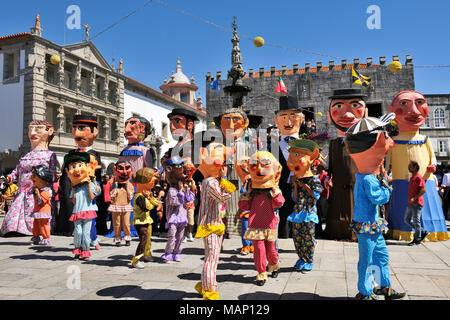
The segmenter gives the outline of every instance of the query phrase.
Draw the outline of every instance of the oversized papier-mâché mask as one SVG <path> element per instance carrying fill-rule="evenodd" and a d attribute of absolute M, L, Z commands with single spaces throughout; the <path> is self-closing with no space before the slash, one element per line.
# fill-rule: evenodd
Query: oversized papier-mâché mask
<path fill-rule="evenodd" d="M 141 117 L 131 117 L 125 121 L 124 135 L 127 140 L 128 144 L 138 143 L 142 142 L 146 138 L 149 133 L 150 129 L 150 123 L 145 118 Z"/>
<path fill-rule="evenodd" d="M 200 148 L 200 163 L 198 169 L 202 174 L 205 178 L 212 177 L 221 177 L 221 169 L 227 165 L 225 160 L 237 151 L 233 148 L 227 147 L 220 143 L 212 142 L 206 147 Z"/>
<path fill-rule="evenodd" d="M 312 165 L 319 155 L 319 148 L 317 144 L 313 141 L 308 139 L 297 139 L 289 141 L 289 156 L 287 161 L 287 165 L 289 169 L 294 175 L 297 178 L 302 178 L 314 176 L 311 170 Z"/>
<path fill-rule="evenodd" d="M 403 91 L 396 95 L 392 102 L 388 107 L 389 112 L 395 113 L 395 121 L 398 125 L 400 132 L 417 131 L 424 123 L 429 113 L 429 109 L 425 97 L 421 93 L 414 91 Z"/>
<path fill-rule="evenodd" d="M 250 170 L 249 163 L 250 157 L 245 156 L 236 160 L 235 165 L 235 170 L 241 182 L 244 183 L 250 178 Z"/>
<path fill-rule="evenodd" d="M 64 158 L 64 168 L 70 181 L 72 186 L 75 186 L 81 183 L 88 182 L 90 181 L 90 174 L 89 176 L 90 171 L 89 167 L 90 161 L 90 154 L 85 152 L 75 152 L 67 154 Z"/>
<path fill-rule="evenodd" d="M 379 118 L 368 117 L 362 119 L 356 124 L 348 129 L 346 133 L 345 144 L 349 154 L 355 163 L 358 172 L 362 174 L 378 174 L 380 166 L 384 161 L 384 158 L 394 143 L 384 128 L 394 119 L 395 115 L 394 113 L 390 113 Z"/>
<path fill-rule="evenodd" d="M 329 97 L 331 100 L 328 112 L 328 124 L 333 124 L 343 135 L 347 129 L 356 123 L 366 115 L 367 111 L 365 101 L 366 95 L 362 93 L 362 90 L 358 88 L 350 88 L 346 89 L 337 89 L 333 91 L 333 95 Z"/>
<path fill-rule="evenodd" d="M 279 181 L 281 176 L 281 172 L 282 168 L 280 164 L 276 159 L 270 152 L 264 151 L 259 151 L 252 155 L 249 160 L 249 164 L 251 181 L 251 185 L 253 189 L 265 189 L 272 188 L 278 186 Z"/>
<path fill-rule="evenodd" d="M 119 161 L 114 165 L 113 170 L 116 183 L 117 182 L 121 184 L 128 182 L 131 178 L 132 172 L 132 168 L 131 164 L 127 161 Z"/>
<path fill-rule="evenodd" d="M 72 134 L 75 141 L 79 148 L 92 147 L 96 138 L 98 134 L 98 123 L 95 116 L 83 115 L 75 115 L 73 119 L 72 128 Z"/>
<path fill-rule="evenodd" d="M 155 184 L 156 180 L 156 171 L 150 168 L 145 167 L 141 169 L 140 169 L 134 174 L 132 174 L 132 182 L 137 185 L 136 186 L 136 193 L 141 193 L 144 191 L 148 191 L 150 192 L 153 188 Z"/>

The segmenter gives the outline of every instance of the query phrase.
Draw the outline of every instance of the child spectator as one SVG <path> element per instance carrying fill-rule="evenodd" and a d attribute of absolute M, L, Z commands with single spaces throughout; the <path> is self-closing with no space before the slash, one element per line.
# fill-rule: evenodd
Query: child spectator
<path fill-rule="evenodd" d="M 53 176 L 49 168 L 42 164 L 33 167 L 32 172 L 31 179 L 33 183 L 34 209 L 33 218 L 33 228 L 32 230 L 33 236 L 31 240 L 33 244 L 50 245 L 50 225 L 49 221 L 51 217 L 51 206 L 52 190 L 50 186 L 52 184 Z M 39 238 L 42 234 L 43 239 Z"/>
<path fill-rule="evenodd" d="M 414 238 L 409 244 L 410 246 L 419 244 L 425 239 L 429 232 L 422 230 L 421 223 L 421 210 L 424 204 L 423 195 L 426 191 L 424 178 L 419 174 L 420 167 L 418 163 L 414 161 L 410 161 L 408 165 L 408 170 L 411 174 L 411 177 L 409 181 L 408 192 L 408 205 L 406 209 L 404 219 L 405 223 L 409 225 L 414 231 Z"/>

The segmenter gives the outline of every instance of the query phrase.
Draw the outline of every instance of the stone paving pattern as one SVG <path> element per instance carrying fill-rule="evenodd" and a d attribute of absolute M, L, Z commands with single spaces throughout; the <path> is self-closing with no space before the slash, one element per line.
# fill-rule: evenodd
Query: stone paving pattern
<path fill-rule="evenodd" d="M 159 258 L 164 251 L 166 239 L 155 234 L 152 238 L 152 250 L 157 262 L 146 262 L 144 270 L 130 268 L 130 261 L 138 243 L 137 238 L 133 240 L 130 247 L 116 247 L 110 238 L 100 237 L 101 247 L 99 251 L 93 250 L 90 261 L 72 260 L 72 237 L 52 236 L 52 246 L 32 246 L 29 241 L 30 237 L 0 237 L 0 300 L 54 300 L 101 300 L 106 299 L 137 300 L 202 300 L 193 287 L 200 279 L 203 262 L 203 240 L 197 239 L 193 242 L 183 243 L 183 262 L 166 264 Z M 281 271 L 276 279 L 270 278 L 262 288 L 255 285 L 256 274 L 252 255 L 244 256 L 238 253 L 242 241 L 236 236 L 224 241 L 217 272 L 218 290 L 222 300 L 326 300 L 335 299 L 342 300 L 353 299 L 357 292 L 357 266 L 358 254 L 357 243 L 334 241 L 318 239 L 313 270 L 307 274 L 293 272 L 292 268 L 297 259 L 292 239 L 279 239 Z M 387 240 L 390 258 L 391 281 L 394 288 L 407 293 L 405 300 L 425 299 L 430 300 L 450 300 L 450 241 L 425 242 L 417 246 L 409 247 L 406 242 Z M 80 273 L 79 288 L 73 278 L 77 269 Z"/>

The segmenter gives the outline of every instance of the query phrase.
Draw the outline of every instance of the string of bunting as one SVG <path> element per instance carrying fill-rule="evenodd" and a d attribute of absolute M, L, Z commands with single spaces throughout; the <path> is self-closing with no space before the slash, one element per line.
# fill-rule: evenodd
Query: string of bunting
<path fill-rule="evenodd" d="M 89 40 L 93 40 L 131 16 L 142 10 L 146 7 L 153 2 L 157 3 L 167 8 L 203 22 L 223 31 L 230 33 L 234 32 L 233 31 L 210 21 L 168 4 L 160 0 L 149 0 L 140 7 L 134 10 L 122 18 L 118 20 L 111 25 L 106 28 L 95 35 Z M 313 51 L 290 47 L 272 43 L 264 43 L 265 46 L 277 48 L 286 50 L 293 51 L 300 53 L 308 54 L 320 56 L 337 59 L 344 59 L 344 58 L 337 56 L 327 54 Z M 450 68 L 450 65 L 437 65 L 435 66 L 415 66 L 415 68 Z M 253 42 L 254 38 L 243 34 L 239 34 L 242 39 L 246 39 Z"/>

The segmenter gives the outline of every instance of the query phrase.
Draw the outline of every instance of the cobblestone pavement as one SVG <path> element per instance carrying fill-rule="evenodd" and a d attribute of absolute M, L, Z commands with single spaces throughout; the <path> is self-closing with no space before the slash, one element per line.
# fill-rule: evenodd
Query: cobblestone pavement
<path fill-rule="evenodd" d="M 91 250 L 92 256 L 89 261 L 72 260 L 72 237 L 52 236 L 51 246 L 34 246 L 29 243 L 30 236 L 22 237 L 0 237 L 0 300 L 58 299 L 73 300 L 121 299 L 128 300 L 201 300 L 201 296 L 193 288 L 199 280 L 203 263 L 203 240 L 197 239 L 193 242 L 183 243 L 183 261 L 166 264 L 159 258 L 165 250 L 166 238 L 158 236 L 152 236 L 152 250 L 157 262 L 146 262 L 144 270 L 130 268 L 130 261 L 138 243 L 137 239 L 133 239 L 131 246 L 116 247 L 110 238 L 99 237 L 101 241 L 101 250 Z M 357 294 L 357 264 L 358 256 L 357 243 L 325 240 L 319 239 L 315 253 L 313 270 L 307 274 L 293 272 L 292 268 L 297 259 L 292 239 L 279 239 L 281 272 L 276 279 L 270 278 L 263 287 L 255 286 L 256 273 L 252 255 L 244 256 L 239 254 L 240 238 L 233 237 L 224 241 L 217 272 L 218 291 L 222 300 L 310 300 L 351 299 Z M 450 241 L 426 242 L 418 246 L 409 247 L 406 242 L 387 240 L 390 257 L 391 282 L 394 288 L 407 293 L 406 300 L 423 299 L 450 300 Z"/>

